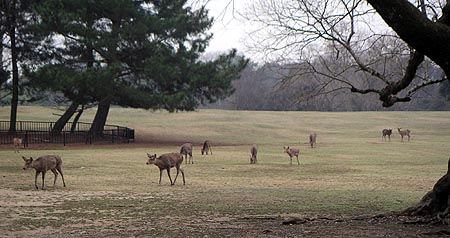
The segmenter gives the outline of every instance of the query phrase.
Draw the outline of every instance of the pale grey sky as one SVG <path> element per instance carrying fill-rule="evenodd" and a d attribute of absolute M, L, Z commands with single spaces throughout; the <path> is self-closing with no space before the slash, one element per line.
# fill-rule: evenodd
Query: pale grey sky
<path fill-rule="evenodd" d="M 207 5 L 209 11 L 209 15 L 214 17 L 215 21 L 213 26 L 210 31 L 214 33 L 213 39 L 210 42 L 209 46 L 206 51 L 208 52 L 227 51 L 235 47 L 239 52 L 245 51 L 245 47 L 242 41 L 245 36 L 245 26 L 243 21 L 238 19 L 240 18 L 239 14 L 243 12 L 244 8 L 244 0 L 235 0 L 234 5 L 230 4 L 230 0 L 210 0 Z"/>

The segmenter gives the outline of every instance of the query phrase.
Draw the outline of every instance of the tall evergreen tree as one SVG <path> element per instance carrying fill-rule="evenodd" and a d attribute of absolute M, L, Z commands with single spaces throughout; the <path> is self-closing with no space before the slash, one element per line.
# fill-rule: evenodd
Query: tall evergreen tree
<path fill-rule="evenodd" d="M 228 95 L 232 92 L 231 81 L 237 78 L 248 61 L 237 55 L 235 50 L 210 62 L 201 62 L 199 58 L 212 36 L 205 32 L 211 27 L 212 19 L 208 17 L 206 8 L 194 9 L 187 7 L 187 0 L 145 1 L 116 0 L 82 1 L 58 0 L 45 0 L 36 9 L 42 20 L 38 28 L 48 31 L 50 37 L 58 36 L 59 46 L 58 53 L 51 63 L 30 74 L 35 82 L 55 91 L 61 91 L 74 102 L 83 101 L 98 102 L 98 107 L 91 130 L 96 133 L 102 132 L 111 104 L 150 109 L 164 108 L 170 111 L 179 110 L 192 110 L 205 101 L 211 102 Z"/>
<path fill-rule="evenodd" d="M 20 77 L 19 72 L 20 64 L 31 59 L 29 52 L 35 46 L 31 40 L 34 36 L 29 30 L 29 26 L 36 19 L 31 7 L 37 2 L 33 0 L 0 0 L 0 35 L 2 38 L 1 46 L 0 48 L 2 61 L 0 72 L 0 87 L 6 83 L 8 79 L 11 79 L 11 86 L 10 88 L 12 97 L 11 101 L 10 124 L 9 131 L 14 134 L 16 130 L 17 111 L 19 100 L 19 89 L 20 85 L 19 78 Z M 11 65 L 3 65 L 3 58 L 9 56 Z"/>

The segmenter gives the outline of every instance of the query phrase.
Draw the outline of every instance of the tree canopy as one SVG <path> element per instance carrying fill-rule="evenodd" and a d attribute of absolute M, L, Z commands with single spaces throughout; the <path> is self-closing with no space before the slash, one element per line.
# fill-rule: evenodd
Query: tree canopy
<path fill-rule="evenodd" d="M 96 101 L 100 105 L 94 123 L 95 131 L 102 130 L 110 104 L 149 109 L 192 110 L 202 103 L 211 102 L 229 95 L 232 91 L 231 81 L 239 77 L 239 73 L 248 62 L 234 50 L 208 62 L 199 61 L 199 57 L 205 50 L 211 37 L 207 31 L 213 22 L 204 6 L 197 9 L 191 8 L 186 0 L 150 1 L 109 0 L 91 1 L 46 0 L 35 6 L 35 10 L 42 20 L 35 25 L 35 29 L 46 36 L 46 44 L 54 46 L 52 53 L 44 59 L 39 67 L 27 69 L 27 73 L 34 85 L 40 89 L 62 92 L 68 99 L 79 104 Z"/>

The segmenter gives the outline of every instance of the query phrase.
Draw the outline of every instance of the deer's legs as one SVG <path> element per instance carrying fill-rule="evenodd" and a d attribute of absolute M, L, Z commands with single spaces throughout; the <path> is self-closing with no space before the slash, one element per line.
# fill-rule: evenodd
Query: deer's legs
<path fill-rule="evenodd" d="M 51 169 L 51 170 L 54 174 L 54 188 L 56 186 L 56 182 L 58 174 L 55 168 Z"/>
<path fill-rule="evenodd" d="M 299 160 L 298 156 L 296 156 L 298 164 L 299 166 Z"/>
<path fill-rule="evenodd" d="M 172 185 L 174 185 L 177 179 L 179 172 L 179 168 L 176 168 L 177 170 L 176 176 L 174 180 Z"/>
<path fill-rule="evenodd" d="M 183 185 L 185 185 L 185 177 L 183 169 L 180 168 L 179 170 L 181 171 L 183 179 Z"/>
<path fill-rule="evenodd" d="M 292 165 L 292 157 L 290 157 L 290 165 Z"/>
<path fill-rule="evenodd" d="M 55 168 L 58 170 L 61 175 L 63 183 L 63 186 L 66 187 L 65 183 L 64 178 L 61 167 L 60 167 Z"/>
<path fill-rule="evenodd" d="M 160 169 L 160 173 L 159 184 L 161 184 L 162 175 L 162 171 L 164 170 Z"/>
<path fill-rule="evenodd" d="M 36 170 L 35 179 L 35 187 L 38 191 L 37 181 L 38 175 L 41 173 L 37 171 Z"/>
<path fill-rule="evenodd" d="M 42 190 L 44 190 L 45 175 L 47 173 L 44 171 L 42 173 Z"/>
<path fill-rule="evenodd" d="M 190 163 L 194 164 L 194 160 L 193 159 L 192 154 L 193 153 L 189 154 L 190 158 L 190 161 L 193 161 Z"/>
<path fill-rule="evenodd" d="M 171 185 L 173 185 L 173 184 L 170 174 L 170 167 L 169 169 L 168 167 L 167 172 Z"/>

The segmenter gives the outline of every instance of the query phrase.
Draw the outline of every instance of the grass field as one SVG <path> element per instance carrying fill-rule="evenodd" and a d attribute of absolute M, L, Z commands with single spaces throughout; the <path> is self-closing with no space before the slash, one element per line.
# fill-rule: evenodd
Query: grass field
<path fill-rule="evenodd" d="M 23 162 L 10 145 L 0 147 L 0 214 L 0 230 L 9 237 L 33 234 L 48 235 L 49 228 L 62 237 L 97 236 L 123 236 L 140 235 L 175 237 L 185 234 L 210 235 L 211 230 L 202 233 L 195 224 L 210 221 L 220 224 L 231 217 L 300 215 L 305 216 L 329 215 L 333 217 L 383 213 L 402 210 L 418 201 L 446 171 L 450 148 L 450 112 L 269 112 L 202 110 L 194 112 L 169 113 L 133 109 L 113 108 L 110 113 L 108 123 L 132 127 L 136 130 L 136 142 L 128 144 L 76 145 L 35 145 L 21 151 L 20 155 L 35 156 L 47 154 L 61 154 L 67 187 L 63 188 L 59 177 L 56 189 L 52 187 L 53 173 L 48 173 L 46 179 L 47 191 L 34 191 L 34 171 L 22 171 Z M 194 142 L 194 164 L 183 165 L 186 175 L 186 186 L 182 185 L 181 176 L 174 187 L 170 185 L 165 172 L 162 183 L 158 186 L 159 170 L 154 166 L 146 165 L 146 153 L 161 153 L 177 151 L 183 142 Z M 57 117 L 52 115 L 56 110 L 49 108 L 22 106 L 19 110 L 18 120 L 33 120 L 54 121 Z M 289 157 L 283 153 L 283 145 L 300 148 L 300 164 L 289 165 Z M 213 155 L 200 155 L 201 142 L 206 139 L 212 141 Z M 253 143 L 258 144 L 258 165 L 249 165 L 250 148 Z M 396 127 L 412 130 L 411 142 L 401 142 Z M 394 128 L 391 142 L 381 141 L 381 129 Z M 309 148 L 308 135 L 313 131 L 318 134 L 316 149 Z M 178 222 L 189 222 L 190 231 L 167 228 Z M 0 120 L 8 120 L 9 107 L 0 107 Z M 90 122 L 95 112 L 91 109 L 80 120 Z M 151 225 L 152 229 L 142 230 L 138 227 Z M 104 233 L 95 233 L 100 227 Z M 81 227 L 88 232 L 82 234 Z"/>

